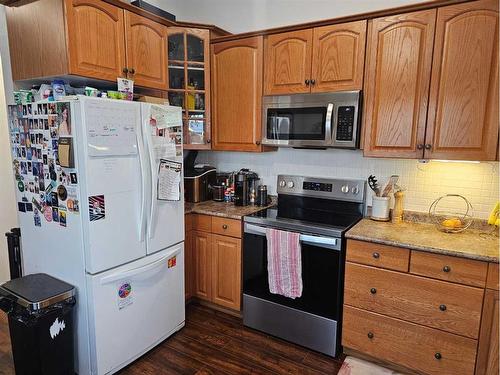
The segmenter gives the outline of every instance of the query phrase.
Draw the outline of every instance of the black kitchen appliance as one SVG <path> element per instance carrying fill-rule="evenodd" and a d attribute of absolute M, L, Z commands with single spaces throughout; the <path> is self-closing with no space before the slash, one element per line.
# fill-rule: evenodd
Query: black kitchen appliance
<path fill-rule="evenodd" d="M 254 196 L 254 202 L 251 202 L 252 198 L 251 194 L 253 188 L 253 195 L 256 194 L 255 190 L 256 182 L 259 178 L 257 174 L 253 172 L 248 169 L 241 169 L 235 176 L 235 185 L 234 204 L 237 206 L 246 206 L 251 203 L 255 203 L 255 195 Z"/>
<path fill-rule="evenodd" d="M 244 217 L 243 276 L 243 321 L 245 325 L 285 339 L 334 357 L 340 353 L 340 347 L 345 259 L 345 232 L 364 216 L 366 188 L 364 180 L 330 179 L 279 175 L 278 180 L 278 206 Z M 300 233 L 303 291 L 301 297 L 294 299 L 270 293 L 268 280 L 266 228 L 271 228 Z"/>

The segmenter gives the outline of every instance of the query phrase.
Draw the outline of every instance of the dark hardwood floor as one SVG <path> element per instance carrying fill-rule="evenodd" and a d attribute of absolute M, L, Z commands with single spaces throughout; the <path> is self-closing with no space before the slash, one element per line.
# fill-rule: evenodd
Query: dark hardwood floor
<path fill-rule="evenodd" d="M 243 326 L 241 319 L 219 312 L 197 304 L 190 304 L 186 311 L 186 326 L 180 331 L 118 373 L 122 375 L 209 374 L 337 374 L 343 359 L 336 360 L 293 344 L 269 336 Z M 14 375 L 7 321 L 4 314 L 0 314 L 0 375 Z"/>

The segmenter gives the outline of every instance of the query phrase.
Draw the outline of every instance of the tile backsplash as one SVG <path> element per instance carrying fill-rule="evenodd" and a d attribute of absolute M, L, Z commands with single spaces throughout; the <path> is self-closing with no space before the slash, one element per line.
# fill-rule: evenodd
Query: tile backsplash
<path fill-rule="evenodd" d="M 407 159 L 386 159 L 364 158 L 361 151 L 343 150 L 299 150 L 282 148 L 277 151 L 259 154 L 232 152 L 200 152 L 196 163 L 205 163 L 217 167 L 218 171 L 230 171 L 249 168 L 258 173 L 261 178 L 260 183 L 268 185 L 270 194 L 276 194 L 276 182 L 278 174 L 290 174 L 321 177 L 354 178 L 366 179 L 370 174 L 375 174 L 382 187 L 392 174 L 400 175 L 399 184 L 405 188 L 405 209 L 415 211 L 427 212 L 432 202 L 437 198 L 445 194 L 459 194 L 465 196 L 472 204 L 475 217 L 486 219 L 499 198 L 499 162 L 470 163 L 464 162 L 445 162 L 433 161 L 425 163 Z M 450 209 L 464 206 L 463 202 L 456 201 L 450 203 Z M 371 189 L 367 201 L 371 206 Z"/>

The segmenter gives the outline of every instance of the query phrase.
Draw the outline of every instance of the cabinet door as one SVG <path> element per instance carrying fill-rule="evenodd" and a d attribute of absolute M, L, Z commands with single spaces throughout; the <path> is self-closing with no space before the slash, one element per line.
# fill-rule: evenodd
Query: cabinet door
<path fill-rule="evenodd" d="M 366 29 L 367 21 L 361 21 L 315 28 L 313 34 L 313 46 L 311 84 L 311 92 L 321 92 L 339 90 L 361 90 L 362 88 L 365 53 Z"/>
<path fill-rule="evenodd" d="M 194 261 L 192 241 L 192 232 L 186 229 L 185 236 L 184 250 L 185 255 L 184 259 L 185 267 L 185 300 L 187 300 L 193 296 L 194 280 L 195 276 L 194 267 Z"/>
<path fill-rule="evenodd" d="M 480 336 L 479 339 L 477 361 L 475 375 L 491 375 L 499 373 L 499 316 L 500 312 L 499 308 L 500 302 L 499 295 L 499 291 L 487 289 L 485 295 L 484 301 Z"/>
<path fill-rule="evenodd" d="M 213 303 L 236 310 L 240 310 L 241 298 L 241 240 L 239 239 L 225 236 L 213 235 Z"/>
<path fill-rule="evenodd" d="M 192 250 L 194 260 L 195 278 L 194 293 L 198 298 L 210 301 L 212 298 L 212 235 L 208 233 L 196 231 L 193 231 L 191 240 Z"/>
<path fill-rule="evenodd" d="M 427 128 L 425 157 L 442 159 L 495 160 L 498 140 L 498 0 L 483 0 L 439 8 L 437 15 L 436 33 Z"/>
<path fill-rule="evenodd" d="M 65 0 L 68 36 L 70 74 L 79 75 L 91 78 L 102 79 L 116 82 L 116 78 L 122 76 L 125 63 L 124 11 L 103 1 L 97 0 Z"/>
<path fill-rule="evenodd" d="M 260 36 L 251 38 L 219 43 L 212 46 L 212 87 L 213 149 L 218 150 L 245 151 L 261 151 L 261 119 L 262 77 L 263 53 L 263 40 Z"/>
<path fill-rule="evenodd" d="M 127 11 L 125 11 L 125 25 L 127 57 L 127 65 L 129 76 L 137 86 L 141 86 L 165 90 L 168 88 L 167 59 L 167 27 L 146 18 Z"/>
<path fill-rule="evenodd" d="M 265 44 L 264 53 L 265 57 L 264 76 L 264 95 L 304 93 L 310 92 L 310 86 L 311 60 L 313 29 L 302 30 L 285 33 L 269 35 L 265 40 Z"/>
<path fill-rule="evenodd" d="M 422 158 L 424 140 L 431 67 L 436 10 L 429 10 L 369 20 L 368 30 L 368 46 L 365 79 L 365 101 L 363 121 L 364 133 L 364 156 L 415 158 Z"/>

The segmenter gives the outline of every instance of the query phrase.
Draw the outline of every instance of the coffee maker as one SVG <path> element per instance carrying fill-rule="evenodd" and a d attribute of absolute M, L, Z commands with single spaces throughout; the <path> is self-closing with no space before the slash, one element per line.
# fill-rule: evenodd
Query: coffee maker
<path fill-rule="evenodd" d="M 256 192 L 257 181 L 259 180 L 257 173 L 253 172 L 248 169 L 241 169 L 235 176 L 235 183 L 234 204 L 237 206 L 246 206 L 250 204 L 255 204 Z"/>

